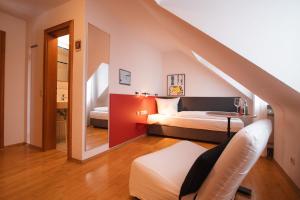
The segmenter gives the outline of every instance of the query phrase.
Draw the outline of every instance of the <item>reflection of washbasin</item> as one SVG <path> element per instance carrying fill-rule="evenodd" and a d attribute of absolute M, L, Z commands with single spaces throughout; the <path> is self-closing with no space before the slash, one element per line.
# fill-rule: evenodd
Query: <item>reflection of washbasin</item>
<path fill-rule="evenodd" d="M 66 101 L 57 101 L 57 109 L 64 109 L 68 108 L 68 102 Z"/>

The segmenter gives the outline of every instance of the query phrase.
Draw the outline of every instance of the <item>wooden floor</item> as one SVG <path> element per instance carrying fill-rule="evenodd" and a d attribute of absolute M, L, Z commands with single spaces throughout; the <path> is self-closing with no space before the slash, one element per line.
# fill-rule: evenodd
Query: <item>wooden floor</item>
<path fill-rule="evenodd" d="M 57 143 L 56 146 L 56 150 L 66 153 L 67 153 L 67 143 L 64 141 Z"/>
<path fill-rule="evenodd" d="M 108 143 L 108 130 L 106 129 L 99 128 L 87 127 L 86 134 L 86 150 L 90 150 L 96 147 L 98 147 L 104 144 Z"/>
<path fill-rule="evenodd" d="M 168 146 L 177 142 L 178 140 L 173 139 L 150 137 L 145 137 L 124 145 L 119 148 L 109 151 L 98 157 L 83 164 L 66 161 L 66 154 L 57 150 L 53 150 L 46 152 L 40 152 L 27 146 L 21 146 L 9 147 L 4 150 L 0 150 L 0 200 L 24 200 L 28 199 L 37 200 L 48 200 L 65 199 L 69 200 L 86 199 L 90 200 L 99 199 L 116 199 L 120 200 L 125 199 L 131 199 L 128 192 L 128 185 L 130 165 L 133 159 L 141 155 L 149 153 Z M 278 168 L 274 161 L 265 159 L 260 159 L 244 182 L 244 185 L 252 187 L 254 193 L 251 199 L 264 200 L 299 200 L 300 196 L 299 191 Z M 235 198 L 239 200 L 248 199 L 239 195 Z M 213 146 L 206 144 L 202 145 L 208 148 Z"/>

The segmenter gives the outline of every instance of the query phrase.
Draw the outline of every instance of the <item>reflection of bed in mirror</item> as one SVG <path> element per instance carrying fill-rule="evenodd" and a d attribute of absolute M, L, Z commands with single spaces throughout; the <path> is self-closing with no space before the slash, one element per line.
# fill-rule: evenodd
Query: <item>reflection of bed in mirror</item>
<path fill-rule="evenodd" d="M 88 39 L 87 43 L 88 45 L 87 64 L 86 97 L 86 124 L 87 122 L 86 133 L 85 150 L 87 151 L 98 148 L 91 154 L 95 154 L 103 150 L 108 144 L 109 133 L 108 128 L 109 113 L 108 109 L 109 101 L 109 60 L 110 38 L 109 34 L 95 26 L 89 23 L 88 26 Z"/>
<path fill-rule="evenodd" d="M 89 125 L 87 128 L 86 137 L 87 137 L 86 142 L 86 150 L 89 150 L 107 143 L 108 141 L 108 124 L 109 114 L 108 107 L 97 107 L 90 111 L 89 116 L 90 120 Z"/>
<path fill-rule="evenodd" d="M 90 120 L 90 125 L 96 128 L 102 128 L 107 129 L 108 127 L 108 117 L 109 113 L 108 111 L 108 107 L 97 107 L 93 109 L 95 110 L 90 111 L 90 116 L 89 114 Z"/>

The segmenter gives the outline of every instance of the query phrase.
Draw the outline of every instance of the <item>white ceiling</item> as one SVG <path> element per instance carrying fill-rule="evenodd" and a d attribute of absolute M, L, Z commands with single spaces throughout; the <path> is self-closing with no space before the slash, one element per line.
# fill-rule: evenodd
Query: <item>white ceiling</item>
<path fill-rule="evenodd" d="M 240 92 L 246 96 L 250 99 L 253 99 L 253 93 L 246 88 L 238 82 L 225 73 L 221 70 L 203 58 L 193 51 L 192 52 L 193 54 L 197 60 L 201 63 L 207 68 L 218 76 L 224 80 Z"/>
<path fill-rule="evenodd" d="M 7 13 L 17 17 L 22 18 L 26 20 L 28 20 L 34 17 L 39 15 L 44 12 L 50 9 L 58 6 L 70 0 L 0 0 L 0 10 Z"/>
<path fill-rule="evenodd" d="M 254 0 L 250 1 L 230 0 L 223 1 L 215 0 L 156 0 L 157 3 L 166 9 L 223 44 L 252 62 L 267 72 L 283 82 L 300 93 L 299 69 L 300 45 L 300 0 L 279 0 L 275 1 L 267 0 Z"/>

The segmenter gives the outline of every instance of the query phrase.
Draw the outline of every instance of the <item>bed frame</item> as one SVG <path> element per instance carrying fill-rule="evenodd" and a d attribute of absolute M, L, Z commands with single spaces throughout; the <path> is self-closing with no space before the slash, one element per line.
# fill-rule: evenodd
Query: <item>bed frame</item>
<path fill-rule="evenodd" d="M 108 120 L 100 119 L 90 118 L 90 125 L 94 126 L 92 127 L 101 128 L 108 129 Z"/>
<path fill-rule="evenodd" d="M 148 126 L 147 134 L 151 135 L 176 138 L 201 141 L 215 143 L 221 143 L 226 140 L 227 136 L 226 132 L 219 131 L 215 131 L 199 129 L 195 129 L 163 125 L 156 124 L 152 124 Z M 236 108 L 234 105 L 234 98 L 241 98 L 239 97 L 181 97 L 178 106 L 178 111 L 218 111 L 235 112 Z M 175 98 L 173 97 L 158 97 L 161 98 Z"/>

